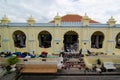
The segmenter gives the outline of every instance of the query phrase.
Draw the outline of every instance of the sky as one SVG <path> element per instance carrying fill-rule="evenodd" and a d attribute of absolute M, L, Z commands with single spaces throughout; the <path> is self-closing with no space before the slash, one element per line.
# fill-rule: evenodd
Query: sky
<path fill-rule="evenodd" d="M 0 20 L 5 14 L 11 21 L 12 22 L 26 22 L 27 19 L 32 15 L 32 17 L 37 21 L 35 22 L 44 23 L 51 21 L 59 12 L 60 17 L 61 16 L 63 16 L 67 14 L 77 14 L 83 16 L 84 16 L 85 13 L 92 19 L 101 23 L 106 23 L 111 16 L 113 16 L 117 23 L 120 23 L 120 0 L 0 0 Z"/>

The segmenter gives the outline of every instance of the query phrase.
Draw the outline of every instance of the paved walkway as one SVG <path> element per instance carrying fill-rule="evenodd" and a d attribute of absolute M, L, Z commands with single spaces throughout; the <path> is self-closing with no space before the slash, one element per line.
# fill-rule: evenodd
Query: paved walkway
<path fill-rule="evenodd" d="M 93 72 L 86 72 L 79 70 L 75 70 L 71 69 L 73 70 L 64 70 L 57 72 L 59 73 L 53 74 L 25 74 L 21 75 L 21 79 L 24 80 L 40 80 L 38 79 L 45 80 L 49 80 L 47 79 L 52 80 L 120 80 L 120 75 L 119 77 L 120 73 L 120 72 L 105 72 L 101 73 Z M 0 80 L 14 80 L 15 76 L 16 76 L 16 72 L 11 72 L 13 73 L 10 73 L 1 77 Z M 1 71 L 2 73 L 2 70 Z M 111 76 L 112 75 L 114 76 Z"/>
<path fill-rule="evenodd" d="M 16 76 L 16 72 L 9 73 L 8 74 L 6 70 L 0 67 L 0 80 L 14 80 L 15 76 Z"/>
<path fill-rule="evenodd" d="M 29 76 L 24 76 L 19 80 L 120 80 L 120 76 L 38 76 L 33 75 Z"/>
<path fill-rule="evenodd" d="M 5 71 L 4 69 L 0 67 L 0 77 L 1 77 L 6 73 L 6 69 Z"/>
<path fill-rule="evenodd" d="M 111 74 L 115 75 L 113 74 L 119 74 L 120 76 L 120 72 L 115 71 L 111 72 L 106 72 L 98 73 L 100 72 L 95 72 L 89 71 L 91 72 L 86 71 L 86 72 L 83 70 L 61 70 L 63 71 L 58 71 L 60 72 L 56 74 L 60 74 L 73 75 L 79 75 L 84 74 L 82 75 L 86 74 L 90 75 L 88 74 L 103 74 L 107 75 Z"/>
<path fill-rule="evenodd" d="M 0 77 L 0 80 L 15 80 L 16 72 L 11 72 L 13 73 L 9 73 Z"/>
<path fill-rule="evenodd" d="M 120 75 L 119 77 L 120 72 L 105 72 L 101 73 L 93 72 L 86 72 L 78 70 L 63 70 L 61 71 L 57 72 L 59 73 L 53 74 L 25 74 L 21 75 L 20 79 L 18 80 L 120 80 Z"/>

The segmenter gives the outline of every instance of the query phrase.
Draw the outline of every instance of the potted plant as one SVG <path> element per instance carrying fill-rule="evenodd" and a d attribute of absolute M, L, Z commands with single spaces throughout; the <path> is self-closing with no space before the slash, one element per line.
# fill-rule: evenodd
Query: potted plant
<path fill-rule="evenodd" d="M 20 60 L 16 57 L 18 56 L 11 56 L 11 57 L 7 59 L 7 62 L 10 67 L 11 65 L 11 70 L 9 71 L 15 71 L 16 70 L 15 66 L 16 68 L 16 63 Z"/>
<path fill-rule="evenodd" d="M 102 64 L 100 63 L 102 63 L 100 59 L 97 59 L 97 64 L 100 65 Z"/>
<path fill-rule="evenodd" d="M 102 64 L 101 60 L 98 58 L 97 60 L 96 71 L 100 73 L 101 73 L 102 69 L 101 71 Z"/>
<path fill-rule="evenodd" d="M 102 64 L 101 60 L 99 59 L 97 59 L 97 63 L 96 67 L 99 68 L 101 68 Z"/>

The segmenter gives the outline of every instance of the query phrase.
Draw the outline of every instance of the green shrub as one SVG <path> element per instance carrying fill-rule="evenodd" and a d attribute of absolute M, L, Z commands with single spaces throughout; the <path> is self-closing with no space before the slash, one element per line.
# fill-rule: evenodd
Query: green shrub
<path fill-rule="evenodd" d="M 101 65 L 101 63 L 102 63 L 100 59 L 97 59 L 97 64 Z"/>
<path fill-rule="evenodd" d="M 17 63 L 19 60 L 16 56 L 11 56 L 13 57 L 8 58 L 7 63 L 8 61 L 8 65 L 12 65 Z"/>

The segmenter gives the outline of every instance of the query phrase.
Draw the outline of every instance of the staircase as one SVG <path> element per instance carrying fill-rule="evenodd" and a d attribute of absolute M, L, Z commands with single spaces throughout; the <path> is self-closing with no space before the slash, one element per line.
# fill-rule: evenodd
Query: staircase
<path fill-rule="evenodd" d="M 64 63 L 63 61 L 64 66 L 63 69 L 72 70 L 85 70 L 86 68 L 83 58 L 84 57 L 81 53 L 81 55 L 77 54 L 66 54 L 62 57 L 64 58 Z M 67 56 L 66 57 L 66 55 L 67 55 Z"/>

